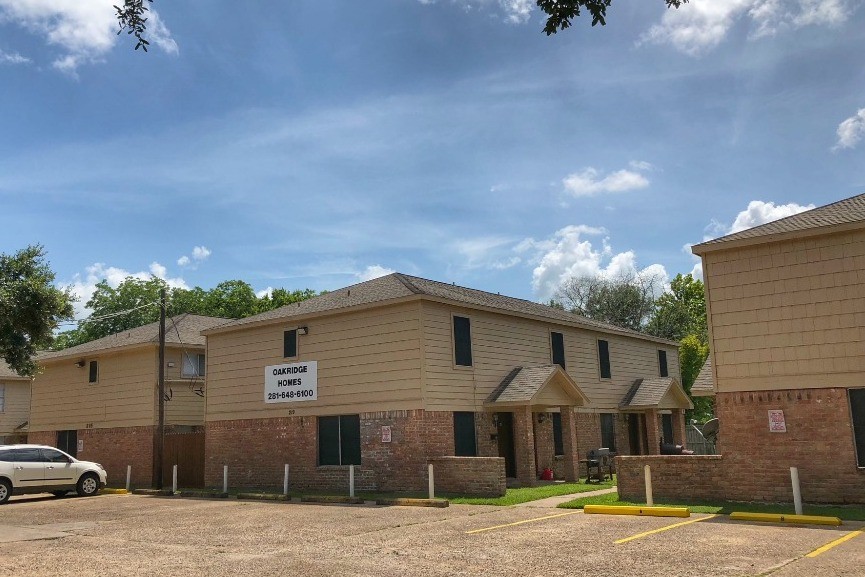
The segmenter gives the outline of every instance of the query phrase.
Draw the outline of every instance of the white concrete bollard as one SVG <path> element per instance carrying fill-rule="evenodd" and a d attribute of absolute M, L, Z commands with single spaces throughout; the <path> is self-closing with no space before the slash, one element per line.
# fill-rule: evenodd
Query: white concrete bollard
<path fill-rule="evenodd" d="M 434 480 L 434 471 L 433 464 L 430 463 L 428 466 L 428 489 L 429 499 L 435 499 Z"/>
<path fill-rule="evenodd" d="M 284 467 L 283 491 L 284 496 L 288 496 L 289 490 L 289 464 L 285 464 Z"/>
<path fill-rule="evenodd" d="M 799 515 L 803 515 L 803 509 L 801 491 L 798 470 L 796 467 L 790 467 L 791 480 L 792 484 L 794 502 L 795 514 Z"/>
<path fill-rule="evenodd" d="M 223 473 L 223 494 L 227 494 L 228 492 L 228 466 L 224 464 Z"/>
<path fill-rule="evenodd" d="M 647 506 L 654 506 L 652 490 L 651 469 L 649 465 L 645 465 L 644 468 L 645 484 L 646 500 Z"/>
<path fill-rule="evenodd" d="M 128 493 L 131 489 L 131 472 L 132 468 L 130 464 L 127 466 L 126 485 L 126 489 Z"/>
<path fill-rule="evenodd" d="M 178 489 L 177 482 L 177 466 L 178 468 L 177 464 L 173 465 L 172 478 L 172 489 L 174 493 L 176 493 Z"/>
<path fill-rule="evenodd" d="M 349 472 L 349 486 L 350 492 L 349 496 L 353 498 L 355 495 L 355 484 L 354 465 L 350 465 Z"/>

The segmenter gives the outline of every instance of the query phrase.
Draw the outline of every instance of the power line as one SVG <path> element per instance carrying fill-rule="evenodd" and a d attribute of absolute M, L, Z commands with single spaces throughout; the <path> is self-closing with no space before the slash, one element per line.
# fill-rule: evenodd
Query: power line
<path fill-rule="evenodd" d="M 79 325 L 91 322 L 96 322 L 120 316 L 155 305 L 159 304 L 157 300 L 140 306 L 96 317 L 88 317 L 81 319 L 75 319 L 59 322 L 58 325 L 74 324 Z"/>

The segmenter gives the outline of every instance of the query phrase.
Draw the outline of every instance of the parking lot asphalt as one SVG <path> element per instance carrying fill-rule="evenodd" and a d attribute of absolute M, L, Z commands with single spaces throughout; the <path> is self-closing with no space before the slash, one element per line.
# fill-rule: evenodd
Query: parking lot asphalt
<path fill-rule="evenodd" d="M 522 507 L 456 506 L 445 508 L 351 506 L 148 497 L 133 495 L 106 495 L 90 498 L 45 498 L 19 497 L 0 508 L 0 574 L 19 577 L 92 574 L 101 576 L 140 575 L 167 576 L 302 575 L 306 576 L 361 575 L 384 577 L 475 575 L 716 576 L 811 577 L 815 575 L 865 576 L 865 534 L 861 523 L 846 523 L 840 527 L 796 527 L 734 522 L 723 516 L 694 515 L 689 519 L 588 515 L 579 511 Z M 810 558 L 806 555 L 838 542 Z"/>

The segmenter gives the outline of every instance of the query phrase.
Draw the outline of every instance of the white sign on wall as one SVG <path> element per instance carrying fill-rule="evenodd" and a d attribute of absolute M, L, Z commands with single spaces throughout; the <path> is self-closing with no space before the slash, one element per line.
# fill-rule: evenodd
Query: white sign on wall
<path fill-rule="evenodd" d="M 390 443 L 392 440 L 392 431 L 391 426 L 382 426 L 382 443 Z"/>
<path fill-rule="evenodd" d="M 265 403 L 278 403 L 317 400 L 317 361 L 306 362 L 269 366 L 265 367 L 265 376 L 264 399 Z"/>
<path fill-rule="evenodd" d="M 769 422 L 769 432 L 786 433 L 786 425 L 783 410 L 768 410 Z"/>
<path fill-rule="evenodd" d="M 84 450 L 84 441 L 83 439 L 79 439 L 77 442 L 77 451 L 80 452 Z"/>

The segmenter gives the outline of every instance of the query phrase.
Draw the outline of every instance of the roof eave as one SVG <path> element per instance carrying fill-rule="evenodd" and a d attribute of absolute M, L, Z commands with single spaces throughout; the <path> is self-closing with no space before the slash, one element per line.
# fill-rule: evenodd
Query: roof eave
<path fill-rule="evenodd" d="M 848 223 L 834 224 L 800 230 L 783 232 L 736 239 L 726 240 L 722 237 L 691 246 L 692 254 L 702 256 L 706 253 L 784 241 L 846 232 L 856 230 L 865 229 L 865 221 L 857 221 Z"/>

